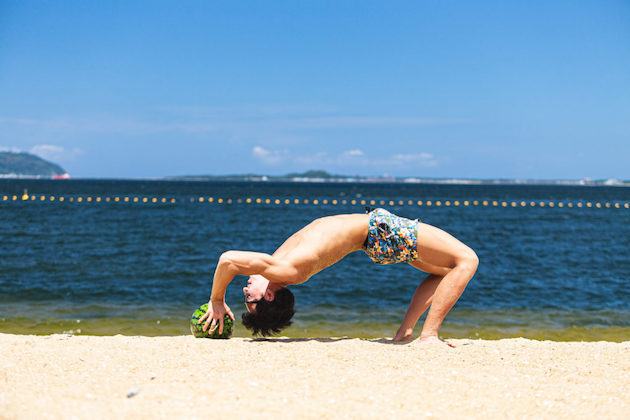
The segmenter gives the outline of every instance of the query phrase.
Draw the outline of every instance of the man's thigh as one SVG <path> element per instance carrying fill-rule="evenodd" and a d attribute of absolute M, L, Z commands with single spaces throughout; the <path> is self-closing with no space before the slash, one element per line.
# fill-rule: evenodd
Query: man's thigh
<path fill-rule="evenodd" d="M 436 227 L 420 222 L 418 224 L 418 259 L 428 267 L 433 266 L 448 268 L 449 269 L 455 267 L 459 261 L 463 260 L 473 252 L 470 248 L 448 233 Z"/>

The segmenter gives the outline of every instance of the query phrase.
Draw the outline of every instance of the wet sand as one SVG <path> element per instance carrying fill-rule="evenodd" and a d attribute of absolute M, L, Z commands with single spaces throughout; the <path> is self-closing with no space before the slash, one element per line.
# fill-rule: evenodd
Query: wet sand
<path fill-rule="evenodd" d="M 297 339 L 293 338 L 258 339 L 238 338 L 223 340 L 196 339 L 191 336 L 162 337 L 118 336 L 105 337 L 60 335 L 40 336 L 0 334 L 0 419 L 64 418 L 98 419 L 125 418 L 141 419 L 170 418 L 326 418 L 625 418 L 630 418 L 630 342 L 557 342 L 520 339 L 490 340 L 450 340 L 457 348 L 450 348 L 442 344 L 420 345 L 416 342 L 398 346 L 387 340 L 369 340 L 342 338 Z"/>

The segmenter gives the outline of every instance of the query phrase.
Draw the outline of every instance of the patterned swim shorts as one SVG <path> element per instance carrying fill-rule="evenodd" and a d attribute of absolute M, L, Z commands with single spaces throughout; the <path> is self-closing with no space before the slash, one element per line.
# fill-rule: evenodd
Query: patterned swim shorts
<path fill-rule="evenodd" d="M 404 262 L 408 263 L 417 260 L 418 253 L 417 248 L 418 243 L 417 238 L 417 228 L 418 220 L 411 220 L 393 214 L 381 208 L 369 210 L 369 228 L 367 237 L 363 245 L 363 249 L 370 258 L 377 264 L 390 264 Z"/>

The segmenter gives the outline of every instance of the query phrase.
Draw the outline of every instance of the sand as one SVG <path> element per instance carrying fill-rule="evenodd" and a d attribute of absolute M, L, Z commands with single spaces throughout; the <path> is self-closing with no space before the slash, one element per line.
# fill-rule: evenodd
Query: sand
<path fill-rule="evenodd" d="M 66 419 L 245 418 L 361 418 L 480 418 L 630 418 L 630 342 L 559 342 L 512 339 L 494 341 L 474 340 L 453 340 L 454 349 L 441 344 L 421 345 L 417 343 L 396 346 L 387 340 L 367 340 L 343 338 L 292 339 L 284 338 L 257 340 L 242 338 L 223 340 L 196 339 L 191 336 L 162 337 L 112 336 L 107 337 L 62 335 L 38 336 L 0 334 L 0 418 L 17 419 L 52 418 Z"/>

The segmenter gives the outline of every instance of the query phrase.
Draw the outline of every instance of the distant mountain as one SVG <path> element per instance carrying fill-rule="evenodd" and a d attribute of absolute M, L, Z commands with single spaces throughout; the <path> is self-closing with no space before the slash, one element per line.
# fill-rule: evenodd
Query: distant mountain
<path fill-rule="evenodd" d="M 14 177 L 18 178 L 25 177 L 29 178 L 34 177 L 65 178 L 69 177 L 66 171 L 60 166 L 54 163 L 45 160 L 35 155 L 27 153 L 0 152 L 0 177 Z"/>

